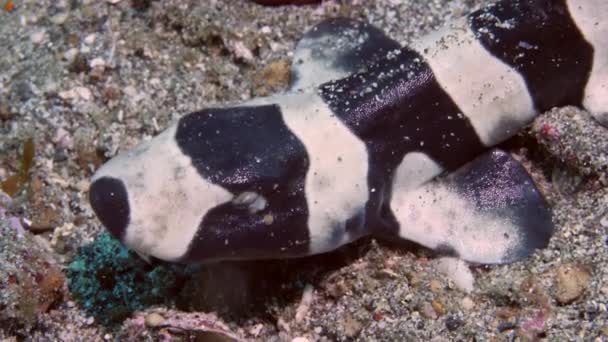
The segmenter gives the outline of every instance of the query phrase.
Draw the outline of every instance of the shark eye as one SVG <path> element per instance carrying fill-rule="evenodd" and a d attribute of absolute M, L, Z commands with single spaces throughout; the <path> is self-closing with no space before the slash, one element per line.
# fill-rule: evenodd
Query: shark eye
<path fill-rule="evenodd" d="M 103 224 L 111 233 L 117 239 L 122 240 L 130 219 L 130 212 L 127 191 L 123 182 L 119 179 L 108 177 L 103 177 L 94 181 L 91 186 L 89 192 L 89 199 L 92 207 L 95 213 Z"/>
<path fill-rule="evenodd" d="M 267 205 L 267 200 L 260 194 L 253 192 L 247 191 L 241 193 L 232 200 L 232 203 L 239 206 L 246 206 L 251 214 L 261 211 L 265 209 Z"/>

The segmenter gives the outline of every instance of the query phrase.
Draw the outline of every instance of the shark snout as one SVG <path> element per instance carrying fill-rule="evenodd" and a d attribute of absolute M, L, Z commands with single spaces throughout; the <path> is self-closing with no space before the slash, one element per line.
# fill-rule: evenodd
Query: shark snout
<path fill-rule="evenodd" d="M 114 237 L 122 241 L 130 221 L 130 209 L 127 190 L 123 182 L 119 179 L 105 176 L 94 180 L 89 191 L 89 199 L 94 212 L 102 223 L 110 232 Z"/>

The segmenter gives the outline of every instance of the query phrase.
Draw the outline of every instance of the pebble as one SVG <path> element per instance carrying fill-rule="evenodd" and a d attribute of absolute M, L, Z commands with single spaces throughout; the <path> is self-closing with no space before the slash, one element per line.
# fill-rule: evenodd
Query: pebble
<path fill-rule="evenodd" d="M 88 101 L 92 99 L 92 94 L 90 90 L 88 88 L 84 87 L 75 87 L 74 90 L 78 96 L 80 98 L 84 100 Z"/>
<path fill-rule="evenodd" d="M 314 295 L 314 289 L 312 285 L 306 284 L 304 288 L 300 304 L 296 310 L 295 319 L 296 322 L 301 322 L 305 318 L 308 313 L 314 298 L 313 293 Z"/>
<path fill-rule="evenodd" d="M 84 43 L 88 45 L 90 45 L 94 43 L 96 39 L 96 34 L 88 34 L 84 39 Z"/>
<path fill-rule="evenodd" d="M 433 300 L 431 303 L 431 305 L 433 309 L 437 314 L 439 316 L 443 315 L 445 312 L 444 305 L 438 300 Z"/>
<path fill-rule="evenodd" d="M 566 264 L 559 267 L 556 272 L 555 279 L 556 281 L 554 294 L 557 301 L 563 305 L 571 303 L 583 295 L 591 280 L 591 276 L 589 272 L 579 265 L 571 264 Z"/>
<path fill-rule="evenodd" d="M 309 339 L 308 339 L 304 337 L 296 337 L 292 339 L 291 342 L 309 342 Z"/>
<path fill-rule="evenodd" d="M 258 323 L 249 329 L 249 332 L 252 336 L 257 337 L 259 336 L 262 331 L 264 327 L 264 325 L 260 323 Z"/>
<path fill-rule="evenodd" d="M 148 327 L 152 328 L 160 326 L 165 322 L 165 318 L 161 315 L 157 313 L 149 313 L 145 318 L 145 325 Z"/>
<path fill-rule="evenodd" d="M 379 279 L 395 279 L 399 278 L 399 275 L 391 269 L 385 268 L 381 270 L 380 270 L 377 275 Z"/>
<path fill-rule="evenodd" d="M 60 13 L 51 17 L 50 19 L 53 24 L 60 25 L 64 23 L 68 18 L 69 17 L 69 13 L 67 12 L 63 12 L 65 13 Z"/>
<path fill-rule="evenodd" d="M 34 33 L 30 36 L 30 40 L 35 44 L 39 44 L 43 42 L 45 40 L 46 36 L 46 32 L 45 30 L 41 30 Z"/>
<path fill-rule="evenodd" d="M 463 309 L 469 311 L 473 309 L 475 305 L 474 301 L 469 297 L 464 297 L 461 302 L 461 305 Z"/>
<path fill-rule="evenodd" d="M 241 41 L 232 40 L 227 42 L 227 46 L 229 50 L 233 53 L 236 58 L 250 64 L 253 64 L 255 59 L 253 54 L 250 49 L 246 47 L 244 43 Z"/>
<path fill-rule="evenodd" d="M 431 292 L 436 294 L 441 292 L 442 290 L 442 286 L 440 282 L 438 280 L 434 279 L 429 282 L 429 287 Z"/>
<path fill-rule="evenodd" d="M 106 63 L 105 63 L 104 59 L 98 57 L 93 59 L 89 62 L 89 66 L 92 68 L 101 67 L 101 68 L 105 67 Z"/>
<path fill-rule="evenodd" d="M 126 86 L 123 90 L 123 92 L 127 97 L 132 98 L 136 97 L 138 93 L 137 92 L 136 88 L 133 86 Z"/>
<path fill-rule="evenodd" d="M 421 309 L 421 312 L 424 317 L 431 319 L 435 319 L 438 317 L 437 313 L 433 307 L 431 303 L 425 302 L 427 303 L 424 303 Z"/>
<path fill-rule="evenodd" d="M 54 135 L 52 139 L 52 142 L 56 144 L 58 143 L 69 134 L 66 130 L 61 127 L 56 130 Z"/>
<path fill-rule="evenodd" d="M 363 328 L 363 327 L 362 323 L 355 319 L 351 316 L 349 315 L 348 314 L 343 323 L 344 333 L 346 337 L 350 338 L 354 338 L 358 336 Z"/>
<path fill-rule="evenodd" d="M 451 340 L 446 337 L 442 336 L 435 336 L 429 341 L 434 342 L 448 342 Z"/>
<path fill-rule="evenodd" d="M 445 322 L 446 328 L 450 331 L 454 331 L 458 329 L 463 323 L 463 321 L 462 320 L 458 318 L 453 316 L 448 316 L 450 317 L 447 317 Z"/>
<path fill-rule="evenodd" d="M 265 34 L 269 34 L 273 31 L 272 30 L 269 26 L 266 25 L 264 26 L 260 29 L 260 33 Z"/>

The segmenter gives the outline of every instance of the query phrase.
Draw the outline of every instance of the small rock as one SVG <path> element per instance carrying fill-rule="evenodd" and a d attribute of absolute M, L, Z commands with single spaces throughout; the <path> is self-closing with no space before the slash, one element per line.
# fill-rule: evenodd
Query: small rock
<path fill-rule="evenodd" d="M 69 49 L 65 52 L 64 52 L 63 56 L 67 61 L 72 62 L 74 59 L 78 54 L 78 49 L 74 48 L 70 48 L 72 49 Z"/>
<path fill-rule="evenodd" d="M 555 276 L 556 280 L 554 295 L 558 302 L 563 305 L 571 303 L 583 295 L 591 280 L 591 276 L 589 272 L 579 265 L 571 264 L 566 264 L 559 267 Z"/>
<path fill-rule="evenodd" d="M 399 278 L 399 275 L 397 273 L 392 270 L 388 268 L 385 268 L 376 273 L 376 278 L 381 279 L 395 279 Z"/>
<path fill-rule="evenodd" d="M 75 184 L 74 188 L 80 192 L 81 193 L 83 193 L 87 191 L 90 187 L 90 183 L 88 179 L 83 179 L 81 180 Z"/>
<path fill-rule="evenodd" d="M 253 64 L 254 60 L 253 54 L 249 48 L 240 40 L 231 40 L 226 43 L 228 48 L 234 55 L 237 59 L 242 61 L 246 63 Z"/>
<path fill-rule="evenodd" d="M 346 337 L 350 338 L 354 338 L 358 336 L 363 328 L 363 326 L 360 322 L 349 315 L 348 314 L 343 323 L 344 333 Z"/>
<path fill-rule="evenodd" d="M 306 284 L 304 288 L 300 304 L 296 310 L 295 319 L 296 322 L 301 322 L 307 315 L 314 298 L 314 289 L 312 285 Z"/>
<path fill-rule="evenodd" d="M 133 86 L 126 86 L 123 90 L 123 92 L 127 97 L 132 98 L 136 97 L 138 93 L 137 92 L 136 88 Z"/>
<path fill-rule="evenodd" d="M 92 95 L 91 91 L 88 88 L 84 87 L 75 87 L 74 90 L 78 96 L 80 98 L 87 101 L 91 100 L 92 96 Z"/>
<path fill-rule="evenodd" d="M 73 89 L 69 89 L 71 90 L 62 91 L 58 93 L 59 97 L 60 97 L 65 100 L 70 100 L 75 99 L 79 96 L 78 95 Z"/>
<path fill-rule="evenodd" d="M 296 337 L 292 339 L 291 342 L 309 342 L 309 340 L 307 338 L 303 337 Z"/>
<path fill-rule="evenodd" d="M 84 43 L 88 45 L 90 45 L 94 43 L 96 39 L 96 35 L 94 34 L 88 34 L 84 39 Z"/>
<path fill-rule="evenodd" d="M 39 44 L 43 42 L 46 38 L 47 37 L 45 29 L 34 33 L 30 36 L 30 40 L 35 44 Z"/>
<path fill-rule="evenodd" d="M 469 297 L 464 297 L 461 302 L 461 305 L 463 309 L 469 311 L 473 309 L 475 305 L 474 301 Z"/>
<path fill-rule="evenodd" d="M 463 321 L 456 317 L 452 316 L 448 316 L 446 319 L 445 323 L 446 327 L 449 331 L 454 331 L 458 329 L 463 323 Z"/>
<path fill-rule="evenodd" d="M 445 313 L 445 309 L 443 304 L 439 301 L 437 300 L 433 300 L 431 303 L 431 305 L 433 309 L 437 314 L 439 316 L 443 315 Z"/>
<path fill-rule="evenodd" d="M 89 64 L 90 67 L 93 68 L 98 68 L 96 67 L 104 68 L 106 64 L 104 60 L 104 59 L 98 57 L 93 59 L 92 59 Z"/>
<path fill-rule="evenodd" d="M 450 341 L 447 337 L 441 336 L 435 336 L 429 341 L 432 342 L 448 342 Z"/>
<path fill-rule="evenodd" d="M 600 332 L 602 336 L 608 336 L 608 325 L 606 325 L 601 328 L 600 327 Z"/>
<path fill-rule="evenodd" d="M 262 331 L 264 327 L 264 325 L 260 323 L 258 323 L 249 329 L 249 334 L 250 334 L 254 337 L 258 337 Z"/>
<path fill-rule="evenodd" d="M 429 302 L 425 303 L 424 303 L 421 309 L 421 314 L 425 317 L 431 319 L 435 319 L 437 318 L 437 314 L 431 303 L 427 303 Z"/>
<path fill-rule="evenodd" d="M 165 318 L 161 315 L 157 313 L 149 313 L 145 318 L 145 325 L 148 327 L 152 328 L 161 326 L 165 321 Z"/>
<path fill-rule="evenodd" d="M 53 24 L 60 25 L 64 23 L 68 18 L 69 17 L 69 13 L 67 12 L 63 12 L 65 13 L 60 13 L 55 15 L 50 18 L 50 20 Z"/>
<path fill-rule="evenodd" d="M 436 294 L 441 292 L 442 291 L 442 287 L 441 283 L 437 280 L 434 279 L 429 282 L 429 287 L 431 292 Z"/>

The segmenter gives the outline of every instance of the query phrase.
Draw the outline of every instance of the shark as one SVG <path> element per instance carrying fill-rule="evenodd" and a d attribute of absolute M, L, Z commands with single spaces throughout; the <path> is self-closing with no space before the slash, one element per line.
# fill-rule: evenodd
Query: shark
<path fill-rule="evenodd" d="M 336 17 L 320 22 L 304 34 L 294 50 L 289 89 L 283 93 L 228 106 L 209 107 L 183 116 L 154 138 L 113 157 L 96 171 L 91 181 L 88 199 L 97 217 L 113 236 L 141 255 L 178 263 L 200 263 L 227 260 L 294 258 L 329 252 L 367 235 L 395 241 L 411 241 L 446 255 L 472 263 L 501 264 L 522 260 L 548 244 L 554 229 L 550 207 L 521 163 L 495 146 L 515 135 L 539 114 L 557 106 L 573 105 L 586 109 L 602 126 L 608 126 L 608 6 L 606 0 L 504 0 L 487 5 L 428 34 L 409 46 L 402 46 L 379 29 L 362 21 Z"/>

